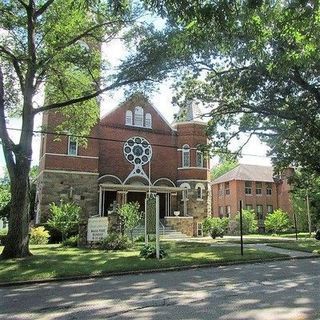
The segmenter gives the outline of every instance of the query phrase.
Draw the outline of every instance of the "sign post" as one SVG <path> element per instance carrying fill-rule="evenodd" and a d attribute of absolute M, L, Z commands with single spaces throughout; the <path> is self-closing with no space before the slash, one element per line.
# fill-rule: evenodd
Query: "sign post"
<path fill-rule="evenodd" d="M 156 257 L 159 261 L 160 257 L 160 247 L 159 230 L 159 196 L 156 196 Z"/>
<path fill-rule="evenodd" d="M 241 249 L 241 253 L 242 257 L 244 255 L 243 248 L 243 207 L 242 200 L 240 200 L 240 239 Z"/>

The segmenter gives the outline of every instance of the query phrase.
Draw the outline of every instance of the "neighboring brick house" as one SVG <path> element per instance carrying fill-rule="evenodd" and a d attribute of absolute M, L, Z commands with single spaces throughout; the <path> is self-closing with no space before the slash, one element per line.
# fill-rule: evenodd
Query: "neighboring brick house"
<path fill-rule="evenodd" d="M 281 176 L 275 177 L 272 167 L 252 165 L 240 164 L 238 166 L 218 178 L 211 183 L 212 195 L 212 212 L 213 216 L 226 217 L 234 217 L 240 208 L 240 200 L 242 200 L 244 209 L 251 209 L 255 211 L 257 216 L 259 228 L 263 231 L 264 225 L 264 219 L 267 214 L 279 208 L 290 214 L 292 213 L 292 208 L 290 200 L 290 186 L 287 179 L 292 173 L 291 169 L 286 170 Z"/>
<path fill-rule="evenodd" d="M 201 221 L 211 213 L 210 168 L 209 160 L 204 157 L 199 147 L 207 142 L 204 123 L 196 119 L 196 106 L 191 104 L 181 111 L 179 120 L 171 126 L 156 108 L 142 95 L 135 95 L 103 117 L 97 125 L 93 128 L 86 148 L 79 146 L 73 138 L 64 136 L 58 142 L 53 134 L 43 134 L 40 155 L 40 174 L 38 180 L 37 207 L 37 222 L 47 221 L 49 212 L 48 208 L 50 203 L 66 199 L 77 201 L 83 208 L 84 218 L 95 215 L 107 216 L 110 211 L 114 210 L 116 204 L 120 205 L 130 201 L 138 201 L 144 210 L 144 200 L 148 191 L 157 193 L 160 197 L 160 218 L 181 231 L 189 235 L 201 233 Z M 43 115 L 43 126 L 53 128 L 64 120 L 60 113 L 51 111 Z M 180 211 L 179 218 L 174 215 L 174 211 Z"/>

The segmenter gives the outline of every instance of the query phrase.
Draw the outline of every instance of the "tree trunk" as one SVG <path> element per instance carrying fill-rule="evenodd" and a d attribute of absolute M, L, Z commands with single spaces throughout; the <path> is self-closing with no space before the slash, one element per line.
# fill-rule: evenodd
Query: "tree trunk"
<path fill-rule="evenodd" d="M 17 167 L 14 171 L 14 175 L 11 179 L 11 205 L 9 219 L 8 234 L 6 240 L 4 249 L 1 256 L 5 259 L 25 257 L 31 255 L 29 248 L 29 208 L 30 204 L 29 191 L 29 166 L 23 166 L 21 167 Z"/>

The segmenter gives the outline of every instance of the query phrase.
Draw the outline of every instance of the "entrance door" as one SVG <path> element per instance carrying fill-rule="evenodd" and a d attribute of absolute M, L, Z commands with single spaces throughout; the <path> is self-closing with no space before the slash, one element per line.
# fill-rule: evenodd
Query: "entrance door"
<path fill-rule="evenodd" d="M 144 211 L 145 209 L 145 203 L 146 193 L 144 192 L 128 192 L 127 197 L 127 202 L 138 202 L 140 206 L 140 211 Z"/>
<path fill-rule="evenodd" d="M 160 211 L 159 213 L 160 219 L 164 219 L 164 218 L 166 215 L 166 194 L 164 193 L 160 193 L 158 194 L 159 196 L 159 211 Z"/>

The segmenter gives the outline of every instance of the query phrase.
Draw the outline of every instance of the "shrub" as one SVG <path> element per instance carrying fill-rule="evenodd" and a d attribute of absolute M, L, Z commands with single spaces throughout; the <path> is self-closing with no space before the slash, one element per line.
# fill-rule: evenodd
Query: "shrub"
<path fill-rule="evenodd" d="M 110 233 L 107 237 L 102 240 L 101 245 L 100 244 L 101 249 L 110 250 L 122 250 L 127 249 L 130 245 L 130 243 L 128 238 L 126 235 L 122 235 L 117 233 Z"/>
<path fill-rule="evenodd" d="M 65 240 L 69 236 L 71 232 L 73 232 L 78 229 L 80 218 L 80 212 L 81 208 L 77 205 L 73 203 L 65 203 L 61 202 L 61 204 L 57 205 L 54 203 L 50 204 L 49 208 L 51 213 L 51 217 L 48 221 L 48 225 L 60 231 L 62 235 L 62 240 Z"/>
<path fill-rule="evenodd" d="M 6 229 L 1 229 L 0 232 L 0 245 L 4 245 L 5 243 L 5 242 L 7 235 L 8 230 Z"/>
<path fill-rule="evenodd" d="M 320 240 L 320 230 L 318 229 L 315 234 L 315 238 L 316 240 Z"/>
<path fill-rule="evenodd" d="M 270 232 L 277 233 L 286 231 L 290 226 L 290 222 L 288 214 L 280 209 L 276 210 L 272 213 L 268 214 L 265 219 L 265 227 L 268 232 Z"/>
<path fill-rule="evenodd" d="M 133 242 L 133 230 L 139 223 L 141 219 L 142 215 L 140 211 L 139 210 L 140 206 L 138 202 L 130 202 L 123 205 L 118 209 L 118 213 L 122 221 L 124 226 L 124 230 L 129 232 L 130 234 L 131 241 Z"/>
<path fill-rule="evenodd" d="M 156 249 L 155 245 L 144 245 L 141 250 L 140 253 L 140 257 L 147 259 L 156 258 Z M 160 248 L 159 251 L 159 258 L 162 259 L 167 255 L 164 249 L 162 248 Z"/>
<path fill-rule="evenodd" d="M 145 236 L 143 235 L 141 235 L 135 238 L 135 242 L 145 242 Z M 149 235 L 148 238 L 149 241 L 152 242 L 156 241 L 156 236 L 154 235 Z"/>
<path fill-rule="evenodd" d="M 40 226 L 40 227 L 31 228 L 30 238 L 29 243 L 32 245 L 43 245 L 47 244 L 50 236 L 49 233 L 44 227 Z"/>
<path fill-rule="evenodd" d="M 219 236 L 222 237 L 226 231 L 227 227 L 228 227 L 229 219 L 227 218 L 207 217 L 203 222 L 203 230 L 206 234 L 210 234 L 210 236 L 214 239 Z"/>
<path fill-rule="evenodd" d="M 242 218 L 243 234 L 253 233 L 257 232 L 257 222 L 255 219 L 255 212 L 252 210 L 243 210 L 242 213 Z M 234 229 L 239 235 L 240 232 L 240 213 L 238 212 L 235 218 Z"/>
<path fill-rule="evenodd" d="M 76 247 L 78 246 L 79 236 L 77 235 L 73 236 L 72 236 L 62 241 L 62 246 L 71 247 Z"/>

